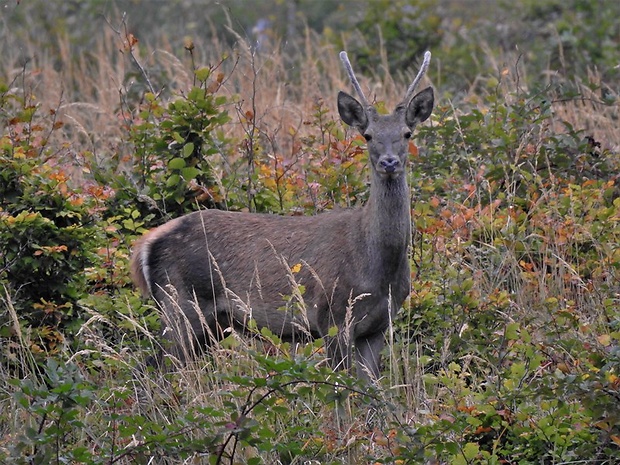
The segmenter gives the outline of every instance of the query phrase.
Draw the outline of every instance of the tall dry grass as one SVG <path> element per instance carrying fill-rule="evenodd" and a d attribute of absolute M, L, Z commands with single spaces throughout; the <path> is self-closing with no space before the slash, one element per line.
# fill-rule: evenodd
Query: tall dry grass
<path fill-rule="evenodd" d="M 229 97 L 232 120 L 224 129 L 228 138 L 241 142 L 251 133 L 264 140 L 274 156 L 292 156 L 303 139 L 321 135 L 315 124 L 308 124 L 320 100 L 329 110 L 329 119 L 337 120 L 336 93 L 351 87 L 334 48 L 309 31 L 291 54 L 280 43 L 257 53 L 240 37 L 234 49 L 214 38 L 193 37 L 193 51 L 177 50 L 165 42 L 154 47 L 128 44 L 131 38 L 123 28 L 105 27 L 98 31 L 94 48 L 78 55 L 68 35 L 56 36 L 57 55 L 40 54 L 40 43 L 16 44 L 7 39 L 5 51 L 21 50 L 4 66 L 3 78 L 15 88 L 34 89 L 35 101 L 45 112 L 56 111 L 65 124 L 48 143 L 57 145 L 56 157 L 45 162 L 73 166 L 76 182 L 89 182 L 89 164 L 106 165 L 114 157 L 130 164 L 132 148 L 125 133 L 135 117 L 134 111 L 148 85 L 163 99 L 172 98 L 190 88 L 193 82 L 192 67 L 215 65 L 225 76 L 221 92 Z M 290 356 L 291 348 L 266 344 L 259 338 L 248 338 L 235 334 L 190 364 L 173 364 L 172 375 L 136 369 L 144 364 L 144 356 L 108 342 L 105 329 L 113 324 L 92 308 L 91 317 L 78 334 L 85 349 L 70 354 L 71 361 L 86 365 L 93 353 L 114 363 L 103 363 L 92 379 L 101 385 L 132 392 L 119 411 L 142 415 L 153 421 L 172 424 L 182 411 L 194 406 L 206 406 L 225 412 L 233 402 L 241 409 L 248 399 L 231 396 L 237 388 L 225 375 L 266 376 L 253 354 L 274 351 L 283 356 Z M 540 255 L 555 258 L 546 264 L 552 272 L 528 275 L 523 268 L 520 251 L 497 248 L 493 238 L 500 235 L 491 210 L 477 211 L 488 226 L 486 240 L 478 254 L 458 247 L 458 243 L 435 249 L 431 266 L 438 270 L 466 269 L 476 280 L 475 286 L 481 296 L 491 295 L 499 288 L 511 290 L 511 314 L 497 317 L 526 322 L 543 314 L 544 306 L 559 295 L 566 295 L 569 310 L 576 310 L 585 323 L 604 319 L 602 302 L 592 302 L 592 291 L 569 264 L 578 242 L 549 243 Z M 395 335 L 390 333 L 380 397 L 397 405 L 393 412 L 366 412 L 370 416 L 393 415 L 404 425 L 428 424 L 441 415 L 459 392 L 425 383 L 425 375 L 436 368 L 427 366 L 423 344 L 413 338 L 406 344 L 394 344 Z M 367 454 L 382 453 L 379 440 L 362 441 L 360 431 L 374 424 L 380 425 L 371 433 L 378 435 L 385 418 L 367 418 L 354 399 L 349 398 L 336 410 L 322 408 L 318 399 L 311 398 L 289 406 L 312 419 L 334 438 L 335 449 L 329 453 L 343 463 L 360 463 Z M 557 101 L 553 105 L 553 126 L 547 130 L 562 133 L 566 121 L 590 135 L 615 154 L 620 150 L 620 130 L 617 125 L 618 107 L 602 106 L 599 95 L 589 90 L 589 82 L 606 88 L 594 71 L 581 86 L 583 98 Z M 399 102 L 414 71 L 404 71 L 402 76 L 358 76 L 367 95 L 391 108 Z M 17 412 L 11 395 L 15 388 L 1 383 L 0 410 L 15 412 L 1 429 L 4 447 L 19 431 L 25 418 Z M 148 340 L 151 352 L 158 351 L 159 335 L 149 332 L 147 323 L 133 313 L 130 302 L 117 302 L 132 329 L 125 337 Z M 18 361 L 27 376 L 36 376 L 28 333 L 19 333 Z M 523 81 L 507 72 L 499 93 L 511 99 L 523 91 Z M 484 108 L 484 95 L 478 94 L 480 86 L 472 86 L 464 101 Z M 323 360 L 324 355 L 318 347 L 309 354 L 297 347 L 292 356 Z M 286 436 L 287 420 L 275 426 L 275 442 Z M 489 362 L 473 356 L 464 361 L 464 373 L 470 366 Z M 2 311 L 12 311 L 10 294 L 2 297 Z M 243 462 L 257 452 L 248 447 L 238 458 Z M 498 63 L 515 62 L 514 57 L 488 57 Z M 476 191 L 481 206 L 489 203 L 484 191 Z M 452 106 L 439 95 L 439 103 L 444 112 Z M 119 372 L 125 369 L 133 375 L 118 382 Z M 95 408 L 89 415 L 97 419 L 105 413 Z M 544 315 L 536 322 L 540 327 L 546 323 Z M 481 376 L 467 382 L 487 382 Z M 460 403 L 476 402 L 473 395 Z M 0 373 L 3 380 L 10 377 L 8 371 Z M 249 125 L 247 111 L 255 115 Z M 487 93 L 497 92 L 497 87 L 490 86 Z M 269 456 L 275 464 L 282 457 Z M 112 332 L 128 331 L 113 326 Z M 615 279 L 611 274 L 600 281 Z M 187 433 L 200 436 L 200 430 Z M 449 353 L 439 357 L 448 361 Z M 17 317 L 10 314 L 17 327 Z"/>

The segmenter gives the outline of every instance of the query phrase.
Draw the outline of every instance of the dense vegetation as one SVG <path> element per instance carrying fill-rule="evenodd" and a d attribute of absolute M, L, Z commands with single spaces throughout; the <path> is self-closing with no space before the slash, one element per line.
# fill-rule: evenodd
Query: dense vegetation
<path fill-rule="evenodd" d="M 619 91 L 620 7 L 616 1 L 532 0 L 471 2 L 422 0 L 225 2 L 227 7 L 190 0 L 170 2 L 48 1 L 5 1 L 0 32 L 0 319 L 0 462 L 14 464 L 103 463 L 301 463 L 611 464 L 620 462 L 620 157 Z M 411 156 L 412 215 L 411 296 L 393 324 L 380 385 L 371 388 L 326 367 L 321 342 L 293 348 L 265 330 L 250 338 L 233 334 L 196 362 L 160 373 L 144 369 L 144 360 L 157 350 L 160 323 L 153 303 L 142 298 L 129 281 L 128 261 L 132 242 L 148 229 L 187 212 L 207 208 L 308 215 L 363 203 L 368 193 L 364 140 L 338 120 L 334 96 L 350 86 L 336 56 L 345 47 L 365 89 L 380 108 L 391 109 L 400 100 L 426 48 L 434 53 L 427 80 L 439 96 L 431 121 L 418 130 Z"/>

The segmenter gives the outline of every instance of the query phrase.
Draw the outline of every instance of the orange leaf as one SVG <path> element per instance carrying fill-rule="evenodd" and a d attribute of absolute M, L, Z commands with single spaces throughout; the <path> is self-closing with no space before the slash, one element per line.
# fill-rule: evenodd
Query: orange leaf
<path fill-rule="evenodd" d="M 492 430 L 492 428 L 490 427 L 486 427 L 480 426 L 475 430 L 475 434 L 479 434 L 491 432 Z"/>
<path fill-rule="evenodd" d="M 611 336 L 608 334 L 602 334 L 597 337 L 597 341 L 602 345 L 605 346 L 609 346 L 611 343 Z"/>
<path fill-rule="evenodd" d="M 388 439 L 384 436 L 375 436 L 374 439 L 375 444 L 379 445 L 377 446 L 382 446 L 384 447 L 388 445 L 389 444 Z"/>
<path fill-rule="evenodd" d="M 450 210 L 445 209 L 443 210 L 442 210 L 440 214 L 442 218 L 446 219 L 450 219 L 451 218 L 453 214 Z"/>
<path fill-rule="evenodd" d="M 467 406 L 459 405 L 457 408 L 458 411 L 463 412 L 470 413 L 470 414 L 475 410 L 475 406 Z"/>
<path fill-rule="evenodd" d="M 84 201 L 85 200 L 81 197 L 74 197 L 70 199 L 70 204 L 73 206 L 79 206 L 83 205 Z"/>
<path fill-rule="evenodd" d="M 130 32 L 127 37 L 130 47 L 132 47 L 136 44 L 138 43 L 138 39 L 132 34 Z"/>
<path fill-rule="evenodd" d="M 130 51 L 134 49 L 133 48 L 138 42 L 138 40 L 133 34 L 129 33 L 126 36 L 123 46 L 126 51 Z"/>

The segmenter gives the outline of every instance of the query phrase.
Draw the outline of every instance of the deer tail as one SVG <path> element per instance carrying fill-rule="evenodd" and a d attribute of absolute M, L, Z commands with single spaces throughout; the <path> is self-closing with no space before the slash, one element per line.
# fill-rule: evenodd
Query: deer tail
<path fill-rule="evenodd" d="M 151 291 L 148 274 L 148 265 L 144 262 L 148 257 L 148 243 L 142 238 L 135 243 L 133 247 L 133 251 L 130 266 L 132 279 L 137 288 L 141 291 L 143 295 L 150 295 Z"/>

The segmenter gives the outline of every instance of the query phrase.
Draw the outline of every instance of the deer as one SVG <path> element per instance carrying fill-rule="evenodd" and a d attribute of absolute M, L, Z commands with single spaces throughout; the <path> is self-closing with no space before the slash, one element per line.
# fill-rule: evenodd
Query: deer
<path fill-rule="evenodd" d="M 407 175 L 409 144 L 416 126 L 428 119 L 433 109 L 434 95 L 432 86 L 414 94 L 429 65 L 431 53 L 426 51 L 421 68 L 392 114 L 381 114 L 366 99 L 344 50 L 339 57 L 360 100 L 340 90 L 337 97 L 337 108 L 342 121 L 359 132 L 366 141 L 370 171 L 369 196 L 364 206 L 331 210 L 309 216 L 285 216 L 273 214 L 204 209 L 175 218 L 148 232 L 134 244 L 131 261 L 132 280 L 144 295 L 152 297 L 166 318 L 164 337 L 170 343 L 158 357 L 173 356 L 184 362 L 189 357 L 188 347 L 205 349 L 234 330 L 247 333 L 252 328 L 266 328 L 284 341 L 301 342 L 323 338 L 329 364 L 334 369 L 352 370 L 355 356 L 356 375 L 361 381 L 378 380 L 381 373 L 381 352 L 385 345 L 385 333 L 410 292 L 411 272 L 408 255 L 411 231 L 411 203 Z"/>

